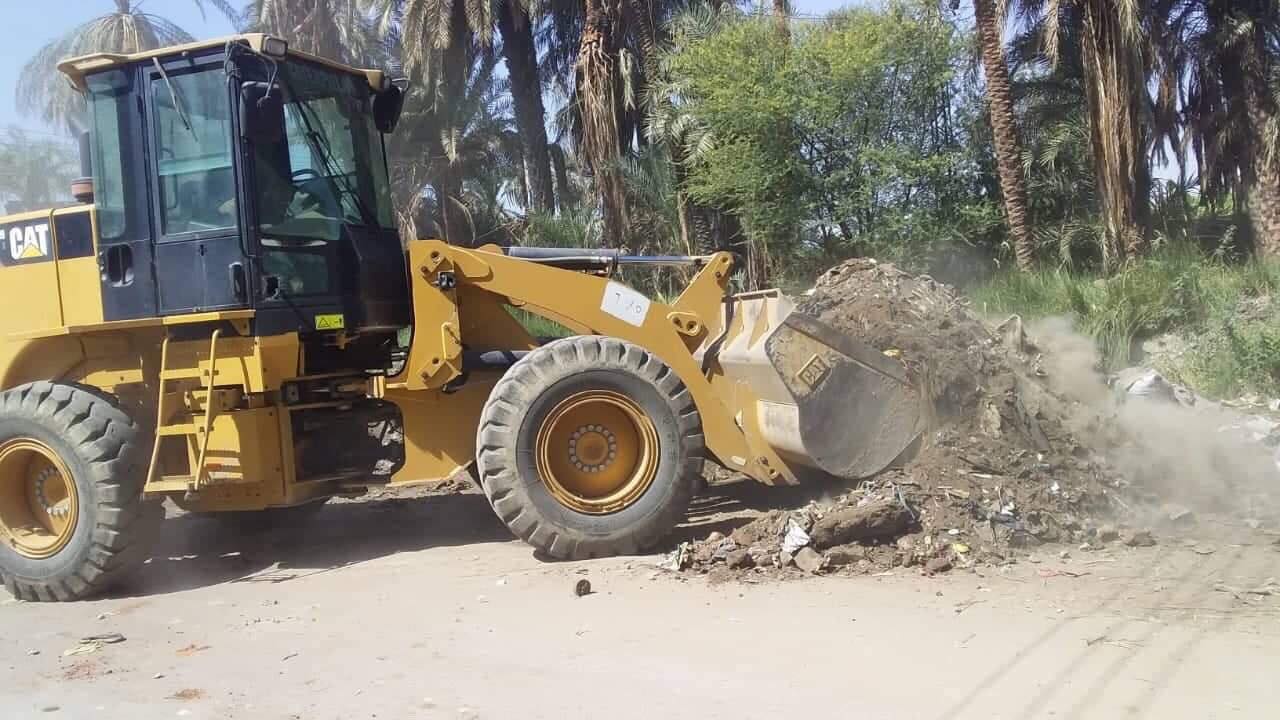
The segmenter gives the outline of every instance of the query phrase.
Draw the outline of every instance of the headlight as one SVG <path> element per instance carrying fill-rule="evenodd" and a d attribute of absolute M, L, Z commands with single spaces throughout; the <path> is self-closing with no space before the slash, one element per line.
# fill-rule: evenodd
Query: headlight
<path fill-rule="evenodd" d="M 271 36 L 265 36 L 262 42 L 261 52 L 269 57 L 276 59 L 283 59 L 286 55 L 288 51 L 288 43 L 284 39 Z"/>

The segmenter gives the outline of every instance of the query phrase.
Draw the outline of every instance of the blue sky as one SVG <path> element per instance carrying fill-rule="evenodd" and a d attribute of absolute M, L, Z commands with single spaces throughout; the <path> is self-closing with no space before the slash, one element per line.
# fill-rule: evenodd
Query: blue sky
<path fill-rule="evenodd" d="M 4 25 L 5 42 L 0 47 L 0 126 L 17 125 L 28 129 L 41 138 L 60 139 L 66 137 L 17 109 L 14 95 L 22 66 L 40 47 L 89 19 L 113 11 L 113 0 L 5 0 Z M 193 0 L 142 0 L 142 11 L 160 15 L 172 21 L 198 38 L 216 37 L 233 32 L 231 23 L 220 13 L 210 7 L 203 17 Z M 850 3 L 836 0 L 793 0 L 794 11 L 803 14 L 818 14 Z"/>
<path fill-rule="evenodd" d="M 36 132 L 50 133 L 60 139 L 66 136 L 44 126 L 37 119 L 28 117 L 16 106 L 15 91 L 22 67 L 42 46 L 91 18 L 113 12 L 113 0 L 6 0 L 3 18 L 5 41 L 0 48 L 0 126 L 18 125 Z M 230 21 L 211 8 L 207 8 L 207 18 L 202 17 L 196 4 L 190 0 L 144 0 L 141 5 L 143 11 L 166 17 L 197 37 L 212 37 L 232 33 Z"/>

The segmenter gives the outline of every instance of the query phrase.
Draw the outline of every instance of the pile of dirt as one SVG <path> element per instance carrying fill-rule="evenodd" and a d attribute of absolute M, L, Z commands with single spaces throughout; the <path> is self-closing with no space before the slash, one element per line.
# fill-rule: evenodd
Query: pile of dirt
<path fill-rule="evenodd" d="M 1027 338 L 1017 317 L 993 329 L 977 316 L 953 287 L 868 259 L 854 259 L 827 271 L 798 309 L 844 331 L 903 363 L 909 377 L 931 401 L 930 429 L 913 461 L 852 487 L 830 487 L 829 497 L 793 511 L 774 510 L 723 536 L 681 546 L 667 561 L 673 569 L 709 570 L 720 566 L 736 573 L 759 568 L 870 572 L 896 566 L 918 566 L 931 573 L 959 566 L 1010 561 L 1018 549 L 1045 543 L 1100 544 L 1115 542 L 1142 545 L 1155 542 L 1148 531 L 1124 526 L 1131 490 L 1124 478 L 1070 431 L 1080 406 L 1050 390 L 1040 354 Z"/>

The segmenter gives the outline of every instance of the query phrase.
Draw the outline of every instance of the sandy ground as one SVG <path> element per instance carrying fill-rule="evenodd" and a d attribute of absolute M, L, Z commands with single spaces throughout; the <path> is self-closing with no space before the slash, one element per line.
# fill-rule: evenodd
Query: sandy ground
<path fill-rule="evenodd" d="M 182 516 L 169 519 L 155 557 L 120 596 L 62 606 L 17 602 L 0 593 L 0 718 L 23 718 L 772 718 L 1255 718 L 1276 716 L 1275 676 L 1280 658 L 1280 597 L 1223 592 L 1222 585 L 1249 590 L 1280 574 L 1280 553 L 1266 534 L 1232 543 L 1166 541 L 1153 548 L 1077 554 L 1066 560 L 1041 549 L 1038 561 L 930 578 L 903 569 L 885 576 L 812 578 L 785 582 L 708 584 L 706 578 L 656 571 L 651 557 L 547 564 L 509 537 L 478 494 L 455 494 L 423 498 L 383 497 L 328 505 L 309 524 L 245 535 L 209 519 Z M 732 489 L 700 505 L 685 536 L 726 528 L 755 500 Z M 88 654 L 63 655 L 87 635 L 120 632 L 126 639 Z M 572 587 L 587 577 L 595 593 L 576 598 Z"/>

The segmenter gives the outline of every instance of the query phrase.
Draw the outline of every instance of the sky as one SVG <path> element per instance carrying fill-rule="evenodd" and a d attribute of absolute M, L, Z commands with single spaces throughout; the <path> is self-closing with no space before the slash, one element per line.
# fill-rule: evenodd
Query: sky
<path fill-rule="evenodd" d="M 0 44 L 0 127 L 16 125 L 29 131 L 35 139 L 67 140 L 66 134 L 45 125 L 16 106 L 15 91 L 23 66 L 42 46 L 90 19 L 114 11 L 114 0 L 3 0 L 5 5 L 4 16 L 5 43 Z M 200 40 L 233 33 L 232 25 L 226 17 L 206 3 L 206 13 L 202 16 L 195 0 L 141 0 L 142 11 L 165 17 Z M 792 0 L 793 11 L 799 14 L 819 14 L 849 4 L 849 0 Z"/>
<path fill-rule="evenodd" d="M 35 133 L 48 133 L 34 136 L 43 139 L 64 139 L 66 135 L 44 125 L 36 117 L 31 117 L 16 106 L 15 91 L 23 66 L 41 47 L 90 19 L 114 11 L 114 0 L 4 0 L 4 27 L 6 40 L 0 47 L 0 127 L 16 125 Z M 196 3 L 191 0 L 142 0 L 142 11 L 164 16 L 200 39 L 232 33 L 232 25 L 223 15 L 210 7 L 206 7 L 207 17 L 202 17 Z"/>

